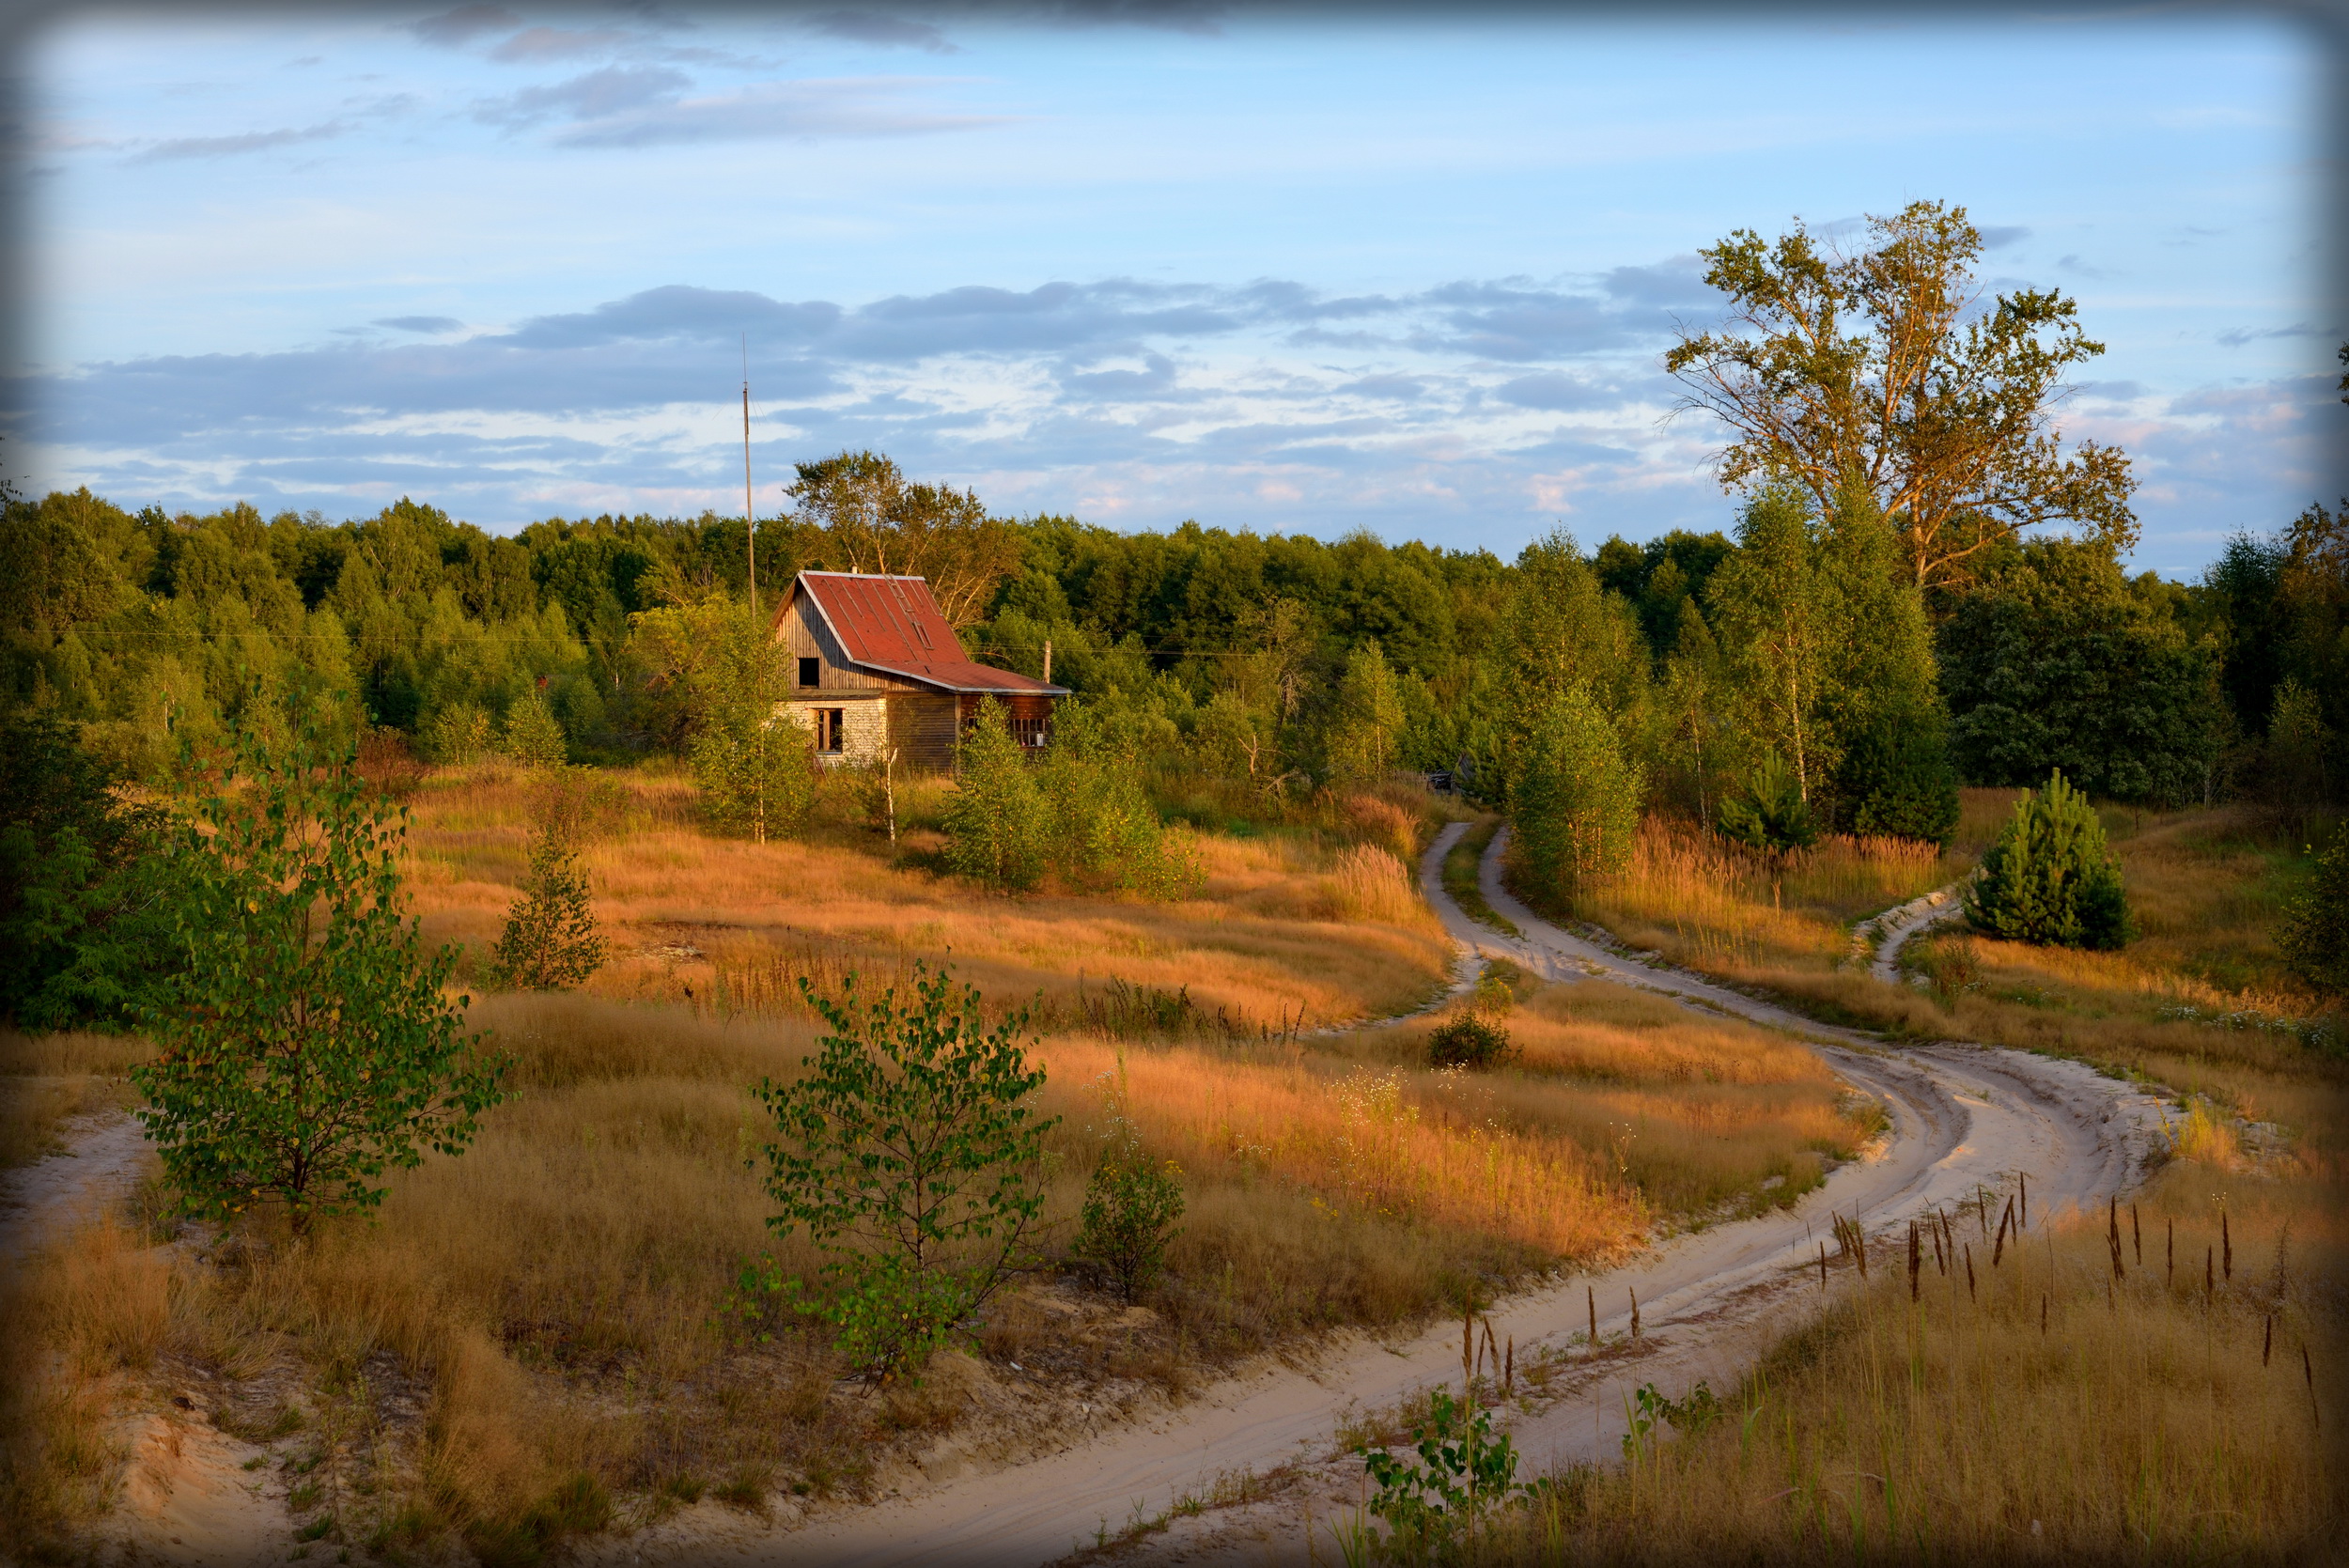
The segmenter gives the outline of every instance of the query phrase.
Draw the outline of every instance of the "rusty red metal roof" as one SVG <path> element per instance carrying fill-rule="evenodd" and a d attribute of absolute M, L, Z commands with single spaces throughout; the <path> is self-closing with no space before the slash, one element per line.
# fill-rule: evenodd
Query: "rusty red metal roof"
<path fill-rule="evenodd" d="M 806 592 L 851 662 L 952 691 L 1058 696 L 1068 690 L 1010 671 L 972 662 L 923 578 L 817 571 L 800 572 L 796 587 Z"/>

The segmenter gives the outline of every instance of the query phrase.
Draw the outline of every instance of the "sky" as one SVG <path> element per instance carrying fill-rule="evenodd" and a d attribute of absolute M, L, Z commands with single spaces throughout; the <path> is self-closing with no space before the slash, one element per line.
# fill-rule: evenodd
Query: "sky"
<path fill-rule="evenodd" d="M 2323 56 L 2311 33 L 2260 13 L 1875 21 L 1851 15 L 1319 13 L 1184 6 L 1098 10 L 554 8 L 66 13 L 18 50 L 22 357 L 0 390 L 4 463 L 23 489 L 87 487 L 123 505 L 368 515 L 404 493 L 500 533 L 550 515 L 741 513 L 745 355 L 757 510 L 782 512 L 794 461 L 870 446 L 920 478 L 971 487 L 1000 515 L 1059 513 L 1126 530 L 1203 525 L 1516 551 L 1559 525 L 1584 542 L 1735 524 L 1713 467 L 1722 428 L 1675 406 L 1662 350 L 1719 317 L 1698 252 L 1739 228 L 1861 238 L 1863 219 L 1925 197 L 1963 205 L 1984 233 L 1983 288 L 2061 287 L 2107 352 L 2078 373 L 2059 417 L 2064 437 L 2120 443 L 2136 463 L 2139 567 L 2191 576 L 2235 530 L 2274 531 L 2319 496 L 2349 426 L 2332 355 L 2349 330 L 2325 283 Z"/>

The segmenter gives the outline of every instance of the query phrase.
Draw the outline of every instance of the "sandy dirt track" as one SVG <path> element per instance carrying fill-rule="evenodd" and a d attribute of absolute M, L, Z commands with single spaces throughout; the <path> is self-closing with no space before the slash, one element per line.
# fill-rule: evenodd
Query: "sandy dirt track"
<path fill-rule="evenodd" d="M 1665 1244 L 1626 1267 L 1515 1296 L 1492 1310 L 1493 1331 L 1515 1341 L 1521 1358 L 1543 1345 L 1563 1348 L 1587 1321 L 1590 1290 L 1596 1295 L 1602 1340 L 1626 1329 L 1636 1290 L 1644 1331 L 1637 1350 L 1601 1354 L 1544 1409 L 1511 1424 L 1520 1450 L 1536 1465 L 1608 1456 L 1620 1444 L 1624 1393 L 1641 1381 L 1676 1392 L 1703 1375 L 1722 1388 L 1772 1334 L 1815 1300 L 1817 1243 L 1830 1232 L 1829 1212 L 1858 1217 L 1879 1236 L 1933 1205 L 1952 1208 L 1983 1186 L 2007 1189 L 2017 1172 L 2029 1173 L 2033 1223 L 2132 1186 L 2155 1149 L 2160 1116 L 2153 1098 L 2070 1063 L 1956 1044 L 1891 1050 L 1875 1037 L 1817 1023 L 1690 974 L 1618 956 L 1532 914 L 1500 885 L 1501 835 L 1481 866 L 1485 897 L 1524 933 L 1513 939 L 1470 920 L 1441 890 L 1440 862 L 1466 828 L 1456 823 L 1442 831 L 1422 862 L 1422 885 L 1451 934 L 1477 957 L 1503 956 L 1555 981 L 1605 977 L 1800 1035 L 1823 1052 L 1851 1084 L 1886 1104 L 1893 1128 L 1873 1157 L 1844 1165 L 1789 1212 L 1712 1228 Z M 1333 1424 L 1349 1405 L 1376 1409 L 1457 1374 L 1460 1329 L 1448 1323 L 1393 1343 L 1343 1338 L 1308 1367 L 1268 1366 L 1213 1389 L 1189 1405 L 1003 1470 L 963 1478 L 774 1537 L 726 1529 L 723 1560 L 780 1564 L 957 1563 L 1005 1568 L 1051 1560 L 1135 1515 L 1155 1514 L 1221 1474 L 1300 1461 L 1315 1479 L 1299 1496 L 1186 1519 L 1135 1548 L 1133 1560 L 1304 1561 L 1307 1505 L 1324 1516 L 1353 1500 L 1353 1461 L 1331 1461 Z M 633 1544 L 647 1561 L 685 1560 L 720 1544 L 687 1530 L 668 1553 L 657 1538 Z"/>

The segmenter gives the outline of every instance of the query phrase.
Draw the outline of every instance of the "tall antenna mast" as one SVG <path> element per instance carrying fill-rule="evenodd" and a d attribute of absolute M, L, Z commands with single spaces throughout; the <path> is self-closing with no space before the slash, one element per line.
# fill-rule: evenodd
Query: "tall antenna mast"
<path fill-rule="evenodd" d="M 747 333 L 742 337 L 743 372 L 742 399 L 746 512 L 746 536 L 748 540 L 748 565 L 750 607 L 754 618 L 757 609 L 755 561 L 755 529 L 751 468 L 749 388 L 747 375 Z"/>

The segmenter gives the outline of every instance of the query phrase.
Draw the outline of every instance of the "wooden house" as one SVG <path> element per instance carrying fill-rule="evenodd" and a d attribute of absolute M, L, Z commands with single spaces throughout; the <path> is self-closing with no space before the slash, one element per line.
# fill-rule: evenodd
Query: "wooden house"
<path fill-rule="evenodd" d="M 972 662 L 922 578 L 807 571 L 800 573 L 775 616 L 772 634 L 788 648 L 794 695 L 780 707 L 815 733 L 818 757 L 828 763 L 870 759 L 885 742 L 896 746 L 900 762 L 918 768 L 952 769 L 964 730 L 974 721 L 981 701 L 993 696 L 1007 711 L 1012 733 L 1025 745 L 1042 748 L 1050 739 L 1053 704 L 1068 691 L 1019 674 Z"/>

